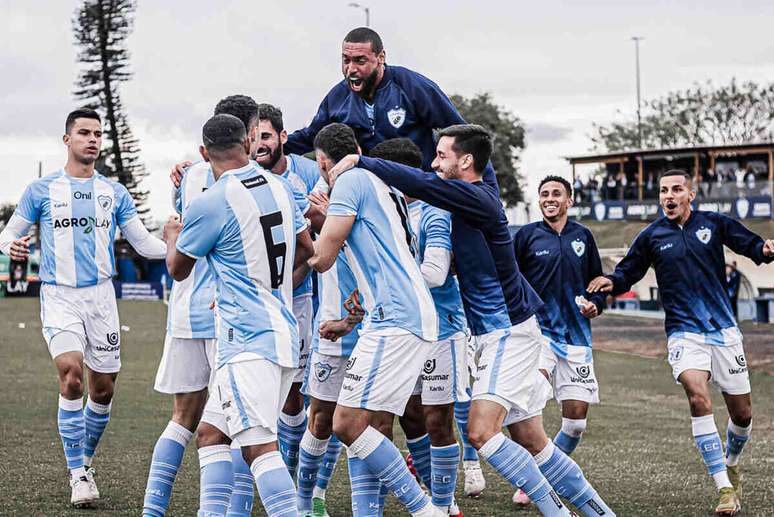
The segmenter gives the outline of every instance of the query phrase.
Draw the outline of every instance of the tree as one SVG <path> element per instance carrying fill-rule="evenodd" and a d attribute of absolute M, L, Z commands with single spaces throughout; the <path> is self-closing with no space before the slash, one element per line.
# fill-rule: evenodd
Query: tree
<path fill-rule="evenodd" d="M 77 46 L 79 50 L 77 60 L 83 65 L 75 85 L 74 97 L 85 102 L 85 106 L 96 110 L 103 115 L 103 147 L 97 166 L 101 173 L 118 181 L 125 186 L 134 199 L 139 214 L 145 225 L 151 229 L 156 228 L 147 205 L 148 192 L 139 185 L 147 172 L 139 157 L 140 153 L 139 142 L 132 132 L 120 99 L 119 84 L 132 78 L 129 69 L 129 53 L 125 42 L 133 28 L 133 17 L 136 7 L 135 0 L 85 0 L 73 18 L 73 27 Z"/>
<path fill-rule="evenodd" d="M 495 104 L 489 93 L 482 93 L 470 98 L 466 98 L 456 94 L 450 97 L 464 119 L 469 123 L 482 125 L 494 135 L 492 161 L 500 188 L 500 195 L 505 205 L 512 206 L 523 200 L 523 193 L 521 187 L 522 177 L 518 168 L 519 155 L 525 146 L 525 131 L 520 119 L 502 107 Z"/>
<path fill-rule="evenodd" d="M 0 228 L 5 226 L 10 219 L 14 212 L 17 205 L 8 203 L 4 203 L 0 205 Z"/>
<path fill-rule="evenodd" d="M 639 145 L 636 119 L 604 125 L 594 124 L 594 133 L 591 137 L 595 151 L 616 151 L 634 149 L 670 148 L 684 146 L 726 144 L 771 140 L 774 127 L 774 82 L 763 86 L 751 81 L 740 84 L 733 78 L 729 84 L 717 87 L 710 81 L 703 84 L 696 84 L 684 91 L 671 92 L 664 96 L 644 103 L 642 123 L 642 146 Z"/>

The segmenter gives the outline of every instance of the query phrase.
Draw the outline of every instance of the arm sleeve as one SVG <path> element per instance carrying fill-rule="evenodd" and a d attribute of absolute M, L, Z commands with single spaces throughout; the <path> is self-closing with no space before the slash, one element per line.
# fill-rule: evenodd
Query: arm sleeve
<path fill-rule="evenodd" d="M 126 188 L 122 185 L 118 184 L 116 187 L 116 201 L 117 205 L 115 214 L 117 223 L 120 227 L 124 227 L 130 220 L 138 216 L 138 214 L 132 198 Z"/>
<path fill-rule="evenodd" d="M 400 164 L 379 159 L 360 156 L 359 166 L 373 173 L 386 183 L 397 188 L 406 195 L 425 201 L 432 205 L 459 215 L 471 224 L 477 226 L 483 226 L 490 223 L 496 215 L 495 208 L 501 208 L 492 206 L 492 200 L 482 191 L 481 187 L 459 180 L 445 180 L 434 174 Z"/>
<path fill-rule="evenodd" d="M 328 216 L 357 216 L 361 205 L 362 195 L 364 188 L 361 183 L 365 175 L 361 172 L 352 171 L 341 175 L 337 180 L 330 194 L 330 200 L 327 213 Z"/>
<path fill-rule="evenodd" d="M 288 139 L 284 146 L 285 153 L 303 154 L 312 151 L 314 147 L 313 144 L 316 134 L 325 126 L 331 122 L 328 107 L 328 98 L 331 94 L 330 92 L 322 101 L 315 116 L 307 127 L 295 131 L 288 135 Z"/>
<path fill-rule="evenodd" d="M 35 195 L 36 185 L 33 183 L 26 188 L 13 214 L 32 224 L 38 221 L 40 217 L 40 197 Z"/>
<path fill-rule="evenodd" d="M 764 242 L 762 238 L 750 230 L 738 221 L 729 217 L 722 215 L 717 216 L 723 227 L 723 243 L 736 253 L 745 256 L 749 258 L 758 265 L 762 263 L 771 263 L 774 259 L 774 257 L 766 257 L 763 253 L 763 248 Z"/>
<path fill-rule="evenodd" d="M 586 286 L 593 279 L 599 276 L 603 275 L 602 263 L 596 243 L 591 232 L 587 232 L 588 251 L 587 264 L 587 272 L 585 280 Z M 607 293 L 598 292 L 588 296 L 586 298 L 597 306 L 598 314 L 602 314 L 606 304 Z"/>
<path fill-rule="evenodd" d="M 449 249 L 440 247 L 425 247 L 423 258 L 420 268 L 423 278 L 428 288 L 433 288 L 438 287 L 444 284 L 448 275 L 451 262 L 451 253 Z"/>
<path fill-rule="evenodd" d="M 642 279 L 650 266 L 651 260 L 648 250 L 649 235 L 644 229 L 637 237 L 628 251 L 626 255 L 617 265 L 613 274 L 607 275 L 613 282 L 613 289 L 610 294 L 616 296 L 630 290 L 635 283 Z"/>
<path fill-rule="evenodd" d="M 517 263 L 520 270 L 523 270 L 524 259 L 525 255 L 526 245 L 525 241 L 527 232 L 523 226 L 515 234 L 513 238 L 513 242 L 514 252 Z"/>
<path fill-rule="evenodd" d="M 221 218 L 213 211 L 212 200 L 207 201 L 204 196 L 199 196 L 191 202 L 186 212 L 186 216 L 183 222 L 183 227 L 177 241 L 176 247 L 179 252 L 196 259 L 205 257 L 215 246 L 220 236 L 223 226 Z"/>
<path fill-rule="evenodd" d="M 11 244 L 16 240 L 25 235 L 26 235 L 32 225 L 32 223 L 14 212 L 7 224 L 0 234 L 0 252 L 6 255 L 10 255 Z"/>
<path fill-rule="evenodd" d="M 142 256 L 151 259 L 162 259 L 166 257 L 166 246 L 164 242 L 150 234 L 143 224 L 138 215 L 136 215 L 121 226 L 121 230 L 124 236 L 136 251 Z"/>

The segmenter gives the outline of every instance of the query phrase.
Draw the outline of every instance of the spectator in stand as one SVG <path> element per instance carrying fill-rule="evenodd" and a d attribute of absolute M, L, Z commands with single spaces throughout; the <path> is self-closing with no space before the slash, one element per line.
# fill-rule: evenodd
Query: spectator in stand
<path fill-rule="evenodd" d="M 755 185 L 756 184 L 755 177 L 755 171 L 752 165 L 748 164 L 746 167 L 744 177 L 744 183 L 746 184 L 747 190 L 748 195 L 754 193 Z"/>
<path fill-rule="evenodd" d="M 575 199 L 575 203 L 580 203 L 584 201 L 584 186 L 582 181 L 579 176 L 576 176 L 573 185 L 574 195 Z"/>

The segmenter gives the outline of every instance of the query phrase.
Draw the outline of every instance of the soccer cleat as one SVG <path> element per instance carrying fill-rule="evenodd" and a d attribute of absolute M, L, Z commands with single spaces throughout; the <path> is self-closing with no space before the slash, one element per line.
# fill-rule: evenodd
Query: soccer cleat
<path fill-rule="evenodd" d="M 89 483 L 86 476 L 82 476 L 78 478 L 70 478 L 71 494 L 71 504 L 78 508 L 91 506 L 89 505 L 96 501 L 89 487 Z"/>
<path fill-rule="evenodd" d="M 479 461 L 463 461 L 465 482 L 464 483 L 464 492 L 466 496 L 476 498 L 483 492 L 486 486 L 486 483 Z"/>
<path fill-rule="evenodd" d="M 736 493 L 732 487 L 725 487 L 720 489 L 719 494 L 719 501 L 714 512 L 715 516 L 736 516 L 740 510 L 740 505 Z"/>
<path fill-rule="evenodd" d="M 726 468 L 729 479 L 736 493 L 737 499 L 741 507 L 742 491 L 742 476 L 738 465 L 733 466 L 727 466 Z"/>
<path fill-rule="evenodd" d="M 312 512 L 310 515 L 313 517 L 331 517 L 328 513 L 326 508 L 325 499 L 317 497 L 313 497 L 312 502 Z"/>
<path fill-rule="evenodd" d="M 532 503 L 529 498 L 523 490 L 519 488 L 514 493 L 512 497 L 512 501 L 516 506 L 520 507 L 524 507 L 528 506 Z"/>
<path fill-rule="evenodd" d="M 96 484 L 94 480 L 94 477 L 96 473 L 95 469 L 91 467 L 86 467 L 86 473 L 87 485 L 89 489 L 90 494 L 95 502 L 97 500 L 100 498 L 100 494 Z"/>
<path fill-rule="evenodd" d="M 456 502 L 457 501 L 453 502 L 449 509 L 448 517 L 463 517 L 463 513 L 460 509 L 456 503 Z"/>

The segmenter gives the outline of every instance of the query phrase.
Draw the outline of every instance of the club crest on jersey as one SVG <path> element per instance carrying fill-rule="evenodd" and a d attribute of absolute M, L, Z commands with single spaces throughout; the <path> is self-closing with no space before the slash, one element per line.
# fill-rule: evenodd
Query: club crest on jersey
<path fill-rule="evenodd" d="M 583 255 L 585 251 L 585 243 L 579 239 L 575 239 L 577 240 L 572 241 L 571 245 L 573 250 L 578 257 L 584 256 Z"/>
<path fill-rule="evenodd" d="M 110 196 L 104 195 L 99 195 L 97 198 L 99 204 L 104 211 L 109 211 L 112 205 L 112 199 Z"/>
<path fill-rule="evenodd" d="M 330 376 L 332 369 L 330 365 L 326 363 L 322 363 L 318 362 L 319 363 L 315 363 L 314 368 L 315 375 L 318 382 L 325 382 Z"/>
<path fill-rule="evenodd" d="M 711 229 L 703 226 L 695 232 L 696 237 L 698 238 L 701 243 L 706 244 L 710 241 L 712 234 Z"/>
<path fill-rule="evenodd" d="M 406 116 L 406 110 L 397 106 L 387 112 L 387 116 L 388 120 L 393 127 L 397 129 L 401 127 L 404 124 Z"/>

